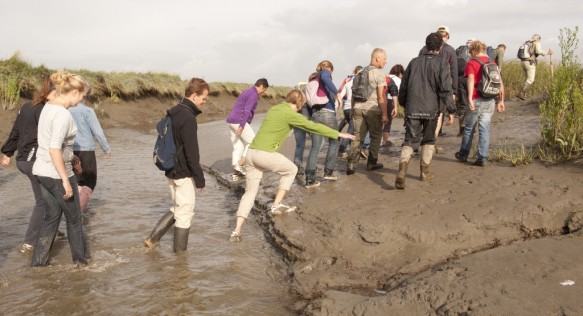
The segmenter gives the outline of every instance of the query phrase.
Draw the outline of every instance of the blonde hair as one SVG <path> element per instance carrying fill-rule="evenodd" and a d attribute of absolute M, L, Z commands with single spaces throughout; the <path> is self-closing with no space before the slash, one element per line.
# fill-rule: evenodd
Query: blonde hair
<path fill-rule="evenodd" d="M 476 40 L 471 43 L 470 42 L 469 51 L 470 55 L 473 56 L 477 55 L 481 53 L 485 53 L 486 51 L 486 47 L 487 47 L 485 43 L 479 40 Z"/>
<path fill-rule="evenodd" d="M 89 85 L 87 81 L 82 77 L 78 75 L 69 72 L 65 70 L 60 70 L 50 76 L 50 80 L 54 85 L 56 90 L 59 95 L 68 93 L 74 90 L 77 90 L 82 93 L 83 92 L 89 91 Z"/>
<path fill-rule="evenodd" d="M 325 68 L 329 69 L 331 71 L 335 70 L 333 65 L 330 61 L 326 60 L 324 60 L 317 65 L 316 70 L 318 72 L 322 71 Z"/>
<path fill-rule="evenodd" d="M 297 89 L 294 89 L 287 93 L 285 100 L 287 103 L 294 104 L 299 107 L 303 105 L 306 101 L 306 98 L 302 91 L 301 91 Z"/>

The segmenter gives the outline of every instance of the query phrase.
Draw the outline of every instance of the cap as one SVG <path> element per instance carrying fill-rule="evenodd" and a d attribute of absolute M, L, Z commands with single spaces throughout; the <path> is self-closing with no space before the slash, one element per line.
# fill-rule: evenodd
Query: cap
<path fill-rule="evenodd" d="M 469 45 L 471 42 L 476 41 L 476 38 L 469 38 L 466 43 L 466 45 Z"/>
<path fill-rule="evenodd" d="M 443 26 L 439 26 L 437 30 L 437 32 L 444 31 L 449 34 L 450 32 L 449 27 L 445 26 L 441 25 Z"/>

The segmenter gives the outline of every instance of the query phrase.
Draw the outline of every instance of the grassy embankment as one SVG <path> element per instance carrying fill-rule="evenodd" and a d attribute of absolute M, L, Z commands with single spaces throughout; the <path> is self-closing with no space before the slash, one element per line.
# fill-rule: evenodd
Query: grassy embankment
<path fill-rule="evenodd" d="M 559 43 L 561 50 L 561 60 L 556 69 L 552 70 L 549 64 L 538 64 L 535 83 L 528 93 L 541 96 L 543 100 L 539 106 L 541 118 L 541 132 L 538 144 L 533 148 L 527 148 L 523 145 L 513 146 L 507 146 L 491 151 L 490 156 L 495 160 L 508 161 L 515 165 L 528 164 L 534 159 L 539 159 L 546 163 L 557 163 L 580 159 L 583 155 L 583 68 L 575 54 L 579 45 L 578 34 L 578 26 L 573 30 L 566 28 L 560 30 Z M 516 95 L 519 84 L 523 80 L 520 74 L 520 66 L 518 62 L 504 66 L 503 79 L 507 86 L 507 96 Z"/>
<path fill-rule="evenodd" d="M 96 106 L 108 99 L 116 103 L 149 97 L 168 98 L 175 98 L 183 95 L 186 82 L 177 76 L 163 73 L 106 72 L 98 72 L 81 69 L 82 70 L 71 70 L 71 72 L 81 75 L 89 81 L 91 88 L 91 93 L 87 98 Z M 42 79 L 55 71 L 47 68 L 43 65 L 34 67 L 20 57 L 20 53 L 16 52 L 13 56 L 5 60 L 0 60 L 0 102 L 3 110 L 14 110 L 18 105 L 20 98 L 31 99 L 41 85 Z M 223 94 L 237 96 L 245 89 L 249 87 L 249 83 L 211 82 L 210 87 L 210 96 L 215 97 Z M 284 98 L 290 88 L 274 86 L 268 89 L 262 97 L 267 99 Z"/>

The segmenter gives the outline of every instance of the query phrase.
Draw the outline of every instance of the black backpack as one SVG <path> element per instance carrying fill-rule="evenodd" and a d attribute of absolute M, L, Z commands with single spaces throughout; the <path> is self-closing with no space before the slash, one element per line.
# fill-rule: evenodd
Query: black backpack
<path fill-rule="evenodd" d="M 175 164 L 176 147 L 173 136 L 172 122 L 170 114 L 168 112 L 167 116 L 160 120 L 157 124 L 156 128 L 158 136 L 155 143 L 153 154 L 154 163 L 160 170 L 164 171 L 168 171 L 173 169 Z"/>
<path fill-rule="evenodd" d="M 471 56 L 469 52 L 469 47 L 466 45 L 461 45 L 463 46 L 459 46 L 456 50 L 456 54 L 458 59 L 462 59 L 467 63 L 471 58 Z"/>
<path fill-rule="evenodd" d="M 489 59 L 486 63 L 482 62 L 479 58 L 471 58 L 475 60 L 480 63 L 481 78 L 476 89 L 477 89 L 479 95 L 485 98 L 492 98 L 497 97 L 500 93 L 501 88 L 502 84 L 501 75 L 498 66 Z"/>
<path fill-rule="evenodd" d="M 373 92 L 373 88 L 370 83 L 369 78 L 369 71 L 371 66 L 369 65 L 364 68 L 354 76 L 353 80 L 352 93 L 352 97 L 357 101 L 363 102 L 369 99 Z"/>
<path fill-rule="evenodd" d="M 530 41 L 527 41 L 519 47 L 517 54 L 517 57 L 521 60 L 527 60 L 531 59 L 531 58 L 534 53 L 534 47 L 533 42 L 529 40 Z"/>

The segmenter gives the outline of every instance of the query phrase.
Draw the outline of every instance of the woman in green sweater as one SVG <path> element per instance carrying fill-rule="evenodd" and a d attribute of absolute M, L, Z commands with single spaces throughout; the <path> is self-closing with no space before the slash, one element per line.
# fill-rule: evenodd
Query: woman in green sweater
<path fill-rule="evenodd" d="M 297 112 L 306 101 L 304 94 L 300 90 L 294 89 L 287 94 L 285 102 L 271 107 L 267 113 L 262 124 L 249 148 L 245 161 L 245 168 L 247 172 L 245 193 L 241 199 L 237 213 L 236 229 L 231 233 L 230 241 L 241 241 L 241 228 L 252 208 L 258 191 L 260 182 L 265 171 L 272 171 L 281 175 L 278 191 L 270 211 L 273 216 L 294 211 L 297 207 L 289 207 L 281 203 L 286 194 L 289 190 L 295 178 L 298 168 L 293 162 L 278 152 L 286 138 L 294 127 L 316 134 L 335 139 L 339 137 L 354 140 L 354 136 L 346 133 L 340 133 L 336 130 L 309 120 L 304 116 Z"/>

